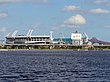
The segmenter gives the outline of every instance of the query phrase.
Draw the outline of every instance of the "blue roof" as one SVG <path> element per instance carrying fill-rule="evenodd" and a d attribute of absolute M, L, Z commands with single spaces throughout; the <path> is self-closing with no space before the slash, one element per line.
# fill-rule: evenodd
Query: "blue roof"
<path fill-rule="evenodd" d="M 70 38 L 62 38 L 62 40 L 67 43 L 71 43 L 72 41 L 72 39 Z M 54 41 L 59 41 L 61 38 L 55 38 Z"/>

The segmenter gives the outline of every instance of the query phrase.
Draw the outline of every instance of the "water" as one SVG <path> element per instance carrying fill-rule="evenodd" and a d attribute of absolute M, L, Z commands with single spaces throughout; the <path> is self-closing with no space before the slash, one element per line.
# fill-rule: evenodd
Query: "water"
<path fill-rule="evenodd" d="M 70 50 L 66 51 L 65 50 L 59 51 L 55 50 L 51 51 L 45 50 L 47 51 L 0 51 L 0 82 L 110 82 L 110 51 L 74 51 Z"/>

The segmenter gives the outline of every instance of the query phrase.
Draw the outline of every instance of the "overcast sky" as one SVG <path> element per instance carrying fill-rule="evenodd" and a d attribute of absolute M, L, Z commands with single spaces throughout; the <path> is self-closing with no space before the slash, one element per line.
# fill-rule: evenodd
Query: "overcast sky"
<path fill-rule="evenodd" d="M 107 41 L 110 41 L 110 0 L 0 0 L 0 37 L 1 39 L 6 35 L 15 31 L 15 30 L 19 30 L 17 34 L 25 34 L 27 33 L 29 29 L 33 29 L 33 35 L 44 35 L 49 34 L 50 30 L 54 31 L 54 38 L 59 37 L 61 36 L 58 34 L 62 33 L 64 37 L 66 37 L 70 38 L 71 33 L 77 30 L 82 33 L 85 32 L 90 38 L 95 37 L 96 37 L 99 39 Z"/>

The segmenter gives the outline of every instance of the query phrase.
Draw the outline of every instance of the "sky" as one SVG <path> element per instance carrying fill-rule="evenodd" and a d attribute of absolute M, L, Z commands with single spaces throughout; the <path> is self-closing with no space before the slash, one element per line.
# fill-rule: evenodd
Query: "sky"
<path fill-rule="evenodd" d="M 71 33 L 76 31 L 76 30 L 82 33 L 86 33 L 87 34 L 89 38 L 95 37 L 101 40 L 108 41 L 110 41 L 110 37 L 109 39 L 110 33 L 110 0 L 0 0 L 0 39 L 4 39 L 6 35 L 10 33 L 10 37 L 14 31 L 17 30 L 18 30 L 18 35 L 26 35 L 29 29 L 33 29 L 34 30 L 32 35 L 49 35 L 49 31 L 53 31 L 53 34 L 54 38 L 60 37 L 62 36 L 66 38 L 70 38 L 71 37 Z M 62 34 L 62 35 L 59 34 L 63 33 Z"/>

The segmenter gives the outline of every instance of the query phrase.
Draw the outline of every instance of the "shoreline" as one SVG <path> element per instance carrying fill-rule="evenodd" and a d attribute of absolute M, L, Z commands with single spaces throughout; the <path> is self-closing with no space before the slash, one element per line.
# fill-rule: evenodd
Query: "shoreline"
<path fill-rule="evenodd" d="M 110 49 L 103 49 L 99 50 L 95 49 L 87 50 L 89 49 L 0 49 L 0 51 L 110 51 Z"/>

